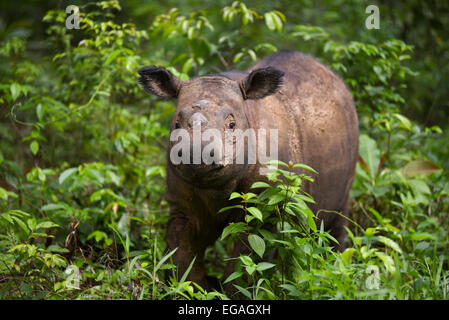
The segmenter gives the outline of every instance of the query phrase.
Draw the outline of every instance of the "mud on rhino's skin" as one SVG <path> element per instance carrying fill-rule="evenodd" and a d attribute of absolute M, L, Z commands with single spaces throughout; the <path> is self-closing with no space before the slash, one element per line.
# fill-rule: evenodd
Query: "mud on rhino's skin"
<path fill-rule="evenodd" d="M 242 130 L 253 128 L 278 129 L 278 158 L 282 161 L 308 164 L 320 173 L 314 176 L 316 182 L 306 184 L 303 188 L 315 198 L 316 204 L 311 207 L 316 212 L 321 209 L 348 213 L 349 192 L 352 184 L 358 153 L 358 121 L 352 98 L 344 83 L 329 69 L 311 57 L 295 51 L 281 51 L 269 56 L 246 71 L 231 71 L 220 74 L 197 77 L 183 82 L 162 67 L 145 67 L 139 70 L 140 82 L 146 90 L 163 98 L 178 98 L 178 103 L 171 126 L 172 131 L 176 128 L 190 128 L 189 119 L 198 120 L 207 128 L 214 128 L 223 131 L 233 126 Z M 175 166 L 167 159 L 167 200 L 170 206 L 171 220 L 168 227 L 166 241 L 171 249 L 178 248 L 173 258 L 181 276 L 194 257 L 198 257 L 188 277 L 208 289 L 209 287 L 202 260 L 204 250 L 216 240 L 229 222 L 242 219 L 240 212 L 229 211 L 217 214 L 219 209 L 228 205 L 227 201 L 232 192 L 248 192 L 253 182 L 265 179 L 259 174 L 260 164 L 227 165 L 212 171 L 206 166 L 183 165 Z M 325 227 L 338 240 L 337 249 L 341 249 L 346 235 L 344 229 L 345 219 L 335 214 L 318 214 L 323 223 Z M 236 245 L 232 256 L 237 256 L 246 248 Z M 226 273 L 231 274 L 233 267 L 231 263 Z M 169 150 L 174 144 L 169 143 Z"/>

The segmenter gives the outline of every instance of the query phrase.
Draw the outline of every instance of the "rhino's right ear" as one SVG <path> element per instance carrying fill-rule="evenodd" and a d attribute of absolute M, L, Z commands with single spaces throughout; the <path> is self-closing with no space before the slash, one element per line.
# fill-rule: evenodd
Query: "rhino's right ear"
<path fill-rule="evenodd" d="M 239 85 L 244 99 L 260 99 L 272 94 L 278 91 L 282 84 L 282 77 L 284 76 L 284 72 L 283 72 L 270 66 L 269 67 L 256 69 L 251 72 L 246 78 L 240 81 Z"/>
<path fill-rule="evenodd" d="M 152 66 L 147 66 L 138 70 L 139 76 L 140 74 L 139 82 L 144 88 L 146 91 L 156 95 L 156 96 L 167 99 L 173 98 L 177 98 L 180 89 L 183 83 L 181 80 L 176 77 L 168 70 L 162 67 Z"/>

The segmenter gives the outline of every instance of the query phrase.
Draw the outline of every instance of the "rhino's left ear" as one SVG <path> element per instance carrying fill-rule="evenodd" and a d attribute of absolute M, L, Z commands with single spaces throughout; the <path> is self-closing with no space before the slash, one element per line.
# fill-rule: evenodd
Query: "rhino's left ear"
<path fill-rule="evenodd" d="M 177 98 L 180 89 L 183 83 L 181 80 L 176 77 L 168 70 L 162 67 L 152 66 L 148 66 L 142 68 L 138 70 L 139 76 L 140 74 L 139 82 L 144 88 L 147 91 L 158 96 L 159 97 L 167 99 L 172 98 Z"/>
<path fill-rule="evenodd" d="M 260 99 L 277 92 L 280 87 L 282 83 L 282 77 L 284 76 L 284 72 L 281 71 L 272 67 L 266 67 L 253 70 L 245 79 L 241 80 L 239 84 L 243 95 L 244 99 Z"/>

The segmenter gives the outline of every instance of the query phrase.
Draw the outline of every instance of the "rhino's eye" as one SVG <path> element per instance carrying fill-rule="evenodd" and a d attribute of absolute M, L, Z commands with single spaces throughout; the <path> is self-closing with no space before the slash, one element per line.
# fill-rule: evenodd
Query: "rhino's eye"
<path fill-rule="evenodd" d="M 227 129 L 234 130 L 234 129 L 236 126 L 236 122 L 234 116 L 232 114 L 228 114 L 228 115 L 225 120 L 225 125 Z"/>

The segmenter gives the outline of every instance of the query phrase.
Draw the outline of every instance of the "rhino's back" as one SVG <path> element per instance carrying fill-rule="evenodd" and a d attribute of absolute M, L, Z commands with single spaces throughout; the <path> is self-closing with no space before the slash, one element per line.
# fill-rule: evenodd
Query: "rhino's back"
<path fill-rule="evenodd" d="M 358 121 L 352 97 L 342 80 L 329 69 L 311 57 L 295 51 L 280 51 L 266 58 L 258 63 L 249 70 L 270 66 L 281 70 L 285 72 L 283 85 L 280 91 L 272 96 L 256 101 L 258 114 L 254 118 L 258 121 L 257 127 L 279 127 L 279 159 L 283 161 L 291 160 L 309 165 L 320 173 L 315 177 L 315 182 L 306 186 L 307 191 L 311 193 L 317 201 L 316 209 L 343 210 L 352 182 L 358 154 Z"/>

